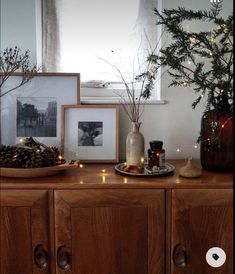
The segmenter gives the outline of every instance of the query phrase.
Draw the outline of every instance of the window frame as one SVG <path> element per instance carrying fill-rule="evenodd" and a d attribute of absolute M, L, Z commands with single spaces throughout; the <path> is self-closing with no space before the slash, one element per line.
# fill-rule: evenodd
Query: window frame
<path fill-rule="evenodd" d="M 116 82 L 112 84 L 111 82 L 112 86 L 95 88 L 89 87 L 81 87 L 81 104 L 121 104 L 119 95 L 114 96 L 114 92 L 110 92 L 110 96 L 95 96 L 98 90 L 102 91 L 107 90 L 118 92 L 122 92 L 126 89 L 122 82 Z M 43 30 L 42 27 L 42 0 L 35 0 L 36 16 L 35 20 L 36 22 L 36 29 L 37 47 L 36 52 L 37 50 L 37 65 L 42 68 L 42 40 L 43 42 L 42 35 Z M 152 94 L 148 100 L 142 100 L 141 103 L 146 104 L 166 104 L 166 101 L 162 99 L 161 92 L 161 76 L 156 80 Z M 158 48 L 161 48 L 162 40 L 161 36 L 162 30 L 162 26 L 158 26 L 159 30 L 157 37 L 157 39 L 159 42 Z M 162 11 L 162 4 L 163 0 L 157 0 L 157 8 Z M 85 93 L 92 93 L 95 95 L 86 96 L 82 95 Z M 161 67 L 159 70 L 159 75 L 161 75 Z M 85 82 L 81 82 L 82 86 Z M 128 102 L 128 98 L 126 97 L 126 98 Z"/>

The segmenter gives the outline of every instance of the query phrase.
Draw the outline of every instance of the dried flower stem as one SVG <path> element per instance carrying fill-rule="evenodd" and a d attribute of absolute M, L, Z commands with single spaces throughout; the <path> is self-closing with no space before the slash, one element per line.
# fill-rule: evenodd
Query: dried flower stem
<path fill-rule="evenodd" d="M 34 74 L 38 72 L 36 65 L 31 65 L 29 59 L 29 50 L 25 51 L 25 53 L 21 54 L 21 52 L 20 48 L 16 46 L 15 48 L 7 48 L 1 52 L 0 53 L 0 98 L 4 96 L 10 92 L 22 86 L 31 80 L 34 76 Z M 22 76 L 21 81 L 14 87 L 7 90 L 2 93 L 1 91 L 4 84 L 12 75 L 17 72 L 21 72 L 20 76 Z"/>

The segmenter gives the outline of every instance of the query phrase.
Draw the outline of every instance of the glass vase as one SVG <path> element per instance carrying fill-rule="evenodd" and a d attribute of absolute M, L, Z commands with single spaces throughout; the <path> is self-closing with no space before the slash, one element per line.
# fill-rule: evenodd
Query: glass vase
<path fill-rule="evenodd" d="M 200 152 L 201 164 L 204 169 L 211 171 L 228 172 L 233 170 L 233 117 L 231 113 L 228 109 L 222 109 L 219 112 L 214 110 L 209 111 L 204 114 L 201 120 L 201 145 Z"/>

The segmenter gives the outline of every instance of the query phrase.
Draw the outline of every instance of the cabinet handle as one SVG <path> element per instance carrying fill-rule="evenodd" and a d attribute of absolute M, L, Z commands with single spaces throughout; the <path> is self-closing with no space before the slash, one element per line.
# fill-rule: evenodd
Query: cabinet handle
<path fill-rule="evenodd" d="M 46 250 L 44 249 L 42 245 L 37 245 L 34 250 L 34 262 L 37 267 L 41 269 L 45 269 L 48 265 L 48 254 Z"/>
<path fill-rule="evenodd" d="M 173 261 L 176 266 L 182 268 L 186 267 L 187 257 L 186 251 L 184 247 L 179 244 L 175 246 L 173 252 Z"/>
<path fill-rule="evenodd" d="M 60 246 L 57 251 L 57 263 L 58 267 L 62 270 L 70 270 L 71 268 L 71 253 L 69 249 L 64 246 Z"/>

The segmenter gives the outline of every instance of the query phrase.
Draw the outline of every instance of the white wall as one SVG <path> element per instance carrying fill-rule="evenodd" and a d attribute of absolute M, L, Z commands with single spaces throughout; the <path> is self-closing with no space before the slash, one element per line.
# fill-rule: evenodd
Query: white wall
<path fill-rule="evenodd" d="M 35 17 L 36 19 L 35 10 L 35 0 L 0 0 L 1 5 L 0 24 L 0 49 L 2 50 L 8 47 L 12 47 L 19 46 L 22 51 L 29 49 L 31 54 L 32 60 L 35 61 L 36 59 L 36 51 L 37 47 L 36 36 L 36 30 Z"/>
<path fill-rule="evenodd" d="M 195 158 L 199 158 L 199 149 L 195 149 L 194 146 L 200 131 L 200 120 L 204 107 L 201 103 L 196 110 L 192 110 L 191 105 L 196 96 L 192 89 L 186 88 L 168 88 L 170 81 L 169 77 L 167 76 L 162 79 L 162 99 L 166 100 L 168 104 L 162 105 L 151 105 L 145 106 L 145 110 L 142 119 L 142 123 L 141 130 L 145 137 L 147 150 L 149 141 L 155 139 L 163 140 L 166 151 L 167 158 L 183 158 L 191 156 Z M 36 40 L 35 0 L 0 0 L 2 5 L 1 14 L 1 49 L 7 46 L 18 45 L 24 48 L 30 49 L 32 54 L 32 61 L 36 60 L 36 51 L 37 47 Z M 209 9 L 210 4 L 210 0 L 163 0 L 163 8 L 171 8 L 179 6 L 184 6 L 191 9 Z M 123 111 L 121 113 L 121 132 L 120 136 L 121 154 L 122 159 L 125 155 L 125 140 L 130 128 L 129 122 Z M 224 0 L 224 14 L 229 14 L 232 10 L 232 0 Z M 180 153 L 176 152 L 177 147 L 181 149 Z"/>

